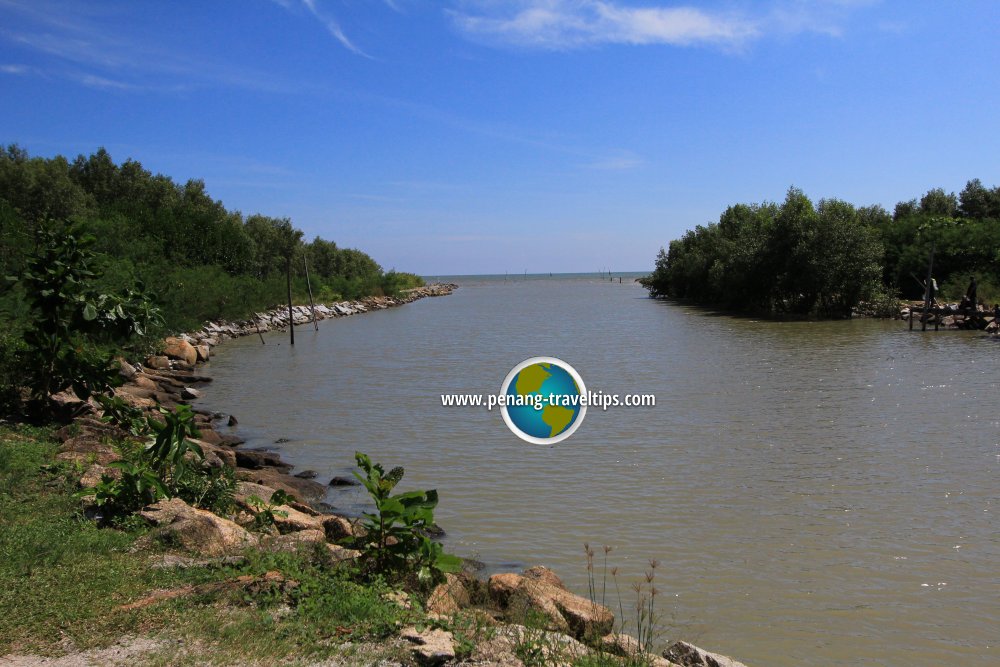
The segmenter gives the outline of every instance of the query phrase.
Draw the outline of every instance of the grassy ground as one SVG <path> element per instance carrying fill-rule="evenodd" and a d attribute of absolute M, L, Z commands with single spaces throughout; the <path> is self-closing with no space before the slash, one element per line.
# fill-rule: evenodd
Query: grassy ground
<path fill-rule="evenodd" d="M 336 665 L 412 664 L 413 657 L 397 633 L 405 625 L 432 626 L 415 599 L 408 600 L 411 611 L 397 602 L 401 594 L 376 581 L 360 583 L 356 574 L 329 562 L 328 550 L 312 548 L 293 554 L 269 554 L 250 550 L 238 564 L 173 568 L 151 567 L 165 555 L 149 549 L 141 528 L 130 531 L 102 528 L 83 516 L 76 483 L 78 472 L 54 463 L 57 446 L 48 430 L 0 424 L 0 662 L 11 655 L 28 656 L 16 665 L 34 664 L 30 656 L 61 656 L 59 665 L 119 664 L 166 665 L 226 665 L 317 664 L 332 657 Z M 602 653 L 568 658 L 561 647 L 566 638 L 543 631 L 544 618 L 515 640 L 512 652 L 530 667 L 572 663 L 580 667 L 647 665 L 647 661 L 616 658 Z M 469 655 L 495 632 L 473 609 L 442 623 L 453 633 L 460 658 Z M 169 599 L 156 594 L 183 591 Z"/>
<path fill-rule="evenodd" d="M 251 554 L 240 566 L 151 569 L 149 551 L 130 551 L 141 533 L 99 528 L 81 515 L 72 475 L 52 462 L 57 447 L 46 430 L 0 426 L 0 610 L 0 656 L 11 654 L 60 655 L 111 646 L 124 637 L 142 637 L 163 640 L 152 651 L 143 653 L 142 664 L 267 664 L 279 659 L 303 663 L 335 655 L 352 662 L 350 655 L 368 642 L 386 637 L 417 616 L 385 598 L 385 586 L 360 585 L 312 554 L 282 555 Z M 297 585 L 262 587 L 249 591 L 228 586 L 128 610 L 119 608 L 161 590 L 233 580 L 238 575 L 258 575 L 277 570 Z M 371 654 L 357 661 L 370 664 Z"/>

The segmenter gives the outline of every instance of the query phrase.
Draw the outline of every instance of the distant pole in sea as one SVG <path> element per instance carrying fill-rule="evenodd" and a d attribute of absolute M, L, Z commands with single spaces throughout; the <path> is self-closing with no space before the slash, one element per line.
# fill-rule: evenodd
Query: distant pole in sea
<path fill-rule="evenodd" d="M 292 253 L 289 252 L 286 263 L 286 280 L 288 304 L 288 321 L 290 336 L 290 344 L 294 347 L 294 326 L 292 301 L 291 282 Z"/>
<path fill-rule="evenodd" d="M 252 314 L 252 318 L 254 322 L 257 332 L 262 344 L 266 344 L 259 326 L 259 320 L 256 314 Z"/>
<path fill-rule="evenodd" d="M 308 291 L 309 295 L 310 307 L 315 331 L 318 331 L 318 325 L 311 286 L 308 268 L 307 258 L 303 254 L 303 258 Z"/>
<path fill-rule="evenodd" d="M 934 257 L 936 246 L 936 242 L 932 242 L 929 259 L 927 274 L 927 279 L 925 283 L 925 295 L 922 319 L 922 331 L 926 331 L 928 312 L 930 306 L 931 296 L 932 273 Z"/>

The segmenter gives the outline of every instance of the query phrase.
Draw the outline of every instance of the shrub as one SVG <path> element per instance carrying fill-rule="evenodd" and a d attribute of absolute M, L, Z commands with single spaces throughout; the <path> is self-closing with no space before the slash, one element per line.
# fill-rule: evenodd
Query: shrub
<path fill-rule="evenodd" d="M 441 580 L 444 573 L 459 571 L 462 562 L 458 557 L 445 553 L 441 545 L 428 538 L 427 530 L 434 525 L 433 510 L 438 502 L 437 490 L 415 491 L 392 495 L 392 491 L 405 474 L 402 467 L 395 467 L 387 473 L 379 463 L 373 463 L 367 455 L 357 451 L 355 455 L 358 466 L 365 474 L 354 473 L 355 477 L 364 485 L 375 505 L 376 513 L 364 513 L 364 524 L 367 534 L 361 538 L 356 538 L 356 545 L 362 552 L 362 564 L 370 573 L 404 577 L 415 575 L 419 583 L 428 584 Z"/>

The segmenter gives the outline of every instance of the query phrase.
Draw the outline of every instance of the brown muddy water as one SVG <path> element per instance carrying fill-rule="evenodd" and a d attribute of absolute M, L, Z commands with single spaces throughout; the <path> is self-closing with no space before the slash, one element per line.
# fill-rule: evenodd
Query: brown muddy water
<path fill-rule="evenodd" d="M 552 567 L 580 594 L 588 593 L 583 544 L 610 545 L 609 566 L 618 566 L 625 608 L 631 604 L 630 582 L 641 576 L 650 557 L 662 561 L 656 578 L 664 638 L 682 638 L 757 666 L 1000 664 L 1000 385 L 1000 343 L 969 332 L 908 332 L 903 322 L 774 323 L 720 316 L 649 299 L 639 286 L 584 277 L 520 278 L 461 278 L 457 293 L 385 311 L 323 322 L 318 333 L 299 326 L 294 349 L 280 333 L 227 342 L 205 369 L 215 378 L 202 405 L 237 416 L 249 446 L 272 446 L 300 470 L 317 470 L 320 481 L 350 473 L 356 449 L 407 472 L 400 489 L 437 488 L 442 496 L 438 513 L 449 551 L 479 558 L 494 572 L 541 563 Z M 577 433 L 552 448 L 526 444 L 509 432 L 497 410 L 442 407 L 441 393 L 496 393 L 510 368 L 531 356 L 556 356 L 577 368 L 591 392 L 656 394 L 655 408 L 590 409 Z M 360 511 L 363 491 L 331 489 L 327 501 L 348 513 Z M 609 581 L 608 603 L 619 606 Z"/>

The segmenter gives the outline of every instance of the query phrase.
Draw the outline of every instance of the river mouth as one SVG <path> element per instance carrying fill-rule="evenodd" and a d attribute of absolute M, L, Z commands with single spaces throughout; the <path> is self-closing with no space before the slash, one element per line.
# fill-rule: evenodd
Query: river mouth
<path fill-rule="evenodd" d="M 320 481 L 351 474 L 355 450 L 407 471 L 400 488 L 438 488 L 442 498 L 437 513 L 449 550 L 484 561 L 493 571 L 542 563 L 554 568 L 576 593 L 588 593 L 584 542 L 598 551 L 598 585 L 603 573 L 603 545 L 613 546 L 607 563 L 618 568 L 624 608 L 632 607 L 630 585 L 655 558 L 664 638 L 682 638 L 756 665 L 884 664 L 889 665 L 991 664 L 998 661 L 1000 529 L 996 521 L 1000 459 L 996 344 L 972 332 L 909 332 L 901 321 L 769 322 L 716 316 L 647 298 L 636 284 L 557 276 L 545 280 L 461 279 L 455 294 L 384 311 L 322 322 L 318 333 L 299 327 L 293 349 L 281 333 L 226 342 L 205 369 L 214 378 L 202 405 L 237 416 L 248 446 L 273 446 L 298 470 L 316 470 Z M 656 407 L 591 410 L 573 437 L 551 448 L 528 445 L 510 433 L 497 410 L 441 406 L 441 394 L 492 394 L 515 364 L 534 356 L 555 356 L 573 365 L 593 392 L 655 394 Z M 362 488 L 332 488 L 326 501 L 349 513 L 364 507 Z M 619 606 L 609 577 L 606 602 Z"/>

